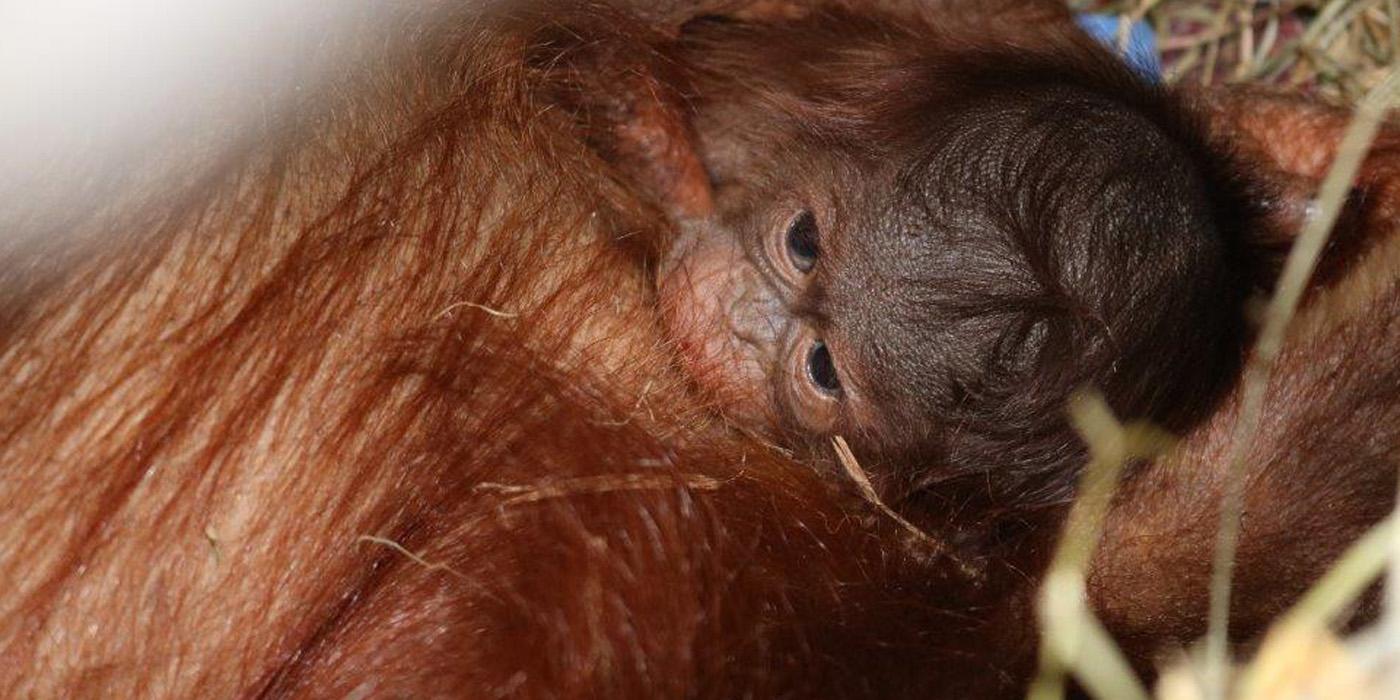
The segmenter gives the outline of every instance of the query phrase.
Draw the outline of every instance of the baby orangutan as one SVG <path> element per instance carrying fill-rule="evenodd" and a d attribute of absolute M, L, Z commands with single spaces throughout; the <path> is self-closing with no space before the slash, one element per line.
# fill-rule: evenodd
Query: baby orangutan
<path fill-rule="evenodd" d="M 1245 235 L 1265 215 L 1265 187 L 1247 182 L 1176 95 L 1140 80 L 1099 45 L 1067 28 L 1033 51 L 900 37 L 896 27 L 865 25 L 857 18 L 822 14 L 765 27 L 719 22 L 694 22 L 685 33 L 687 60 L 697 66 L 691 99 L 698 150 L 714 186 L 712 213 L 687 219 L 661 267 L 659 286 L 685 365 L 735 423 L 760 429 L 786 445 L 823 446 L 832 435 L 845 435 L 880 487 L 896 498 L 966 485 L 995 510 L 1019 510 L 1066 500 L 1085 452 L 1064 416 L 1068 395 L 1083 386 L 1097 387 L 1118 413 L 1180 431 L 1204 414 L 1237 374 L 1247 333 L 1243 304 L 1263 281 L 1263 260 L 1248 251 Z"/>

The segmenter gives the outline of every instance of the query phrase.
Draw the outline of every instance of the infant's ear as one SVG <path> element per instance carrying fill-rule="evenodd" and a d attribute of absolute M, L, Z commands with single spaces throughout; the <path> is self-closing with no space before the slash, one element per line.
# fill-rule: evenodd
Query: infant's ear
<path fill-rule="evenodd" d="M 606 133 L 594 135 L 593 141 L 600 154 L 615 165 L 661 208 L 676 218 L 703 218 L 711 213 L 713 205 L 710 179 L 700 159 L 689 115 L 674 86 L 647 77 L 633 76 L 637 84 L 625 86 L 616 97 L 627 102 L 616 112 L 617 118 L 606 126 Z"/>
<path fill-rule="evenodd" d="M 677 219 L 707 217 L 713 205 L 709 177 L 700 159 L 685 97 L 687 81 L 677 62 L 669 54 L 675 41 L 664 27 L 647 26 L 628 15 L 597 10 L 574 23 L 556 21 L 537 33 L 532 66 L 546 73 L 551 93 L 544 97 L 554 106 L 561 107 L 574 119 L 588 145 L 645 199 Z"/>

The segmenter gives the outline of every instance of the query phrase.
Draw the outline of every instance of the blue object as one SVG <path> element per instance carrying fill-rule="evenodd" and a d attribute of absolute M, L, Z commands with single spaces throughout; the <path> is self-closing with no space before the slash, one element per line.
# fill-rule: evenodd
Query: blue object
<path fill-rule="evenodd" d="M 1140 20 L 1131 24 L 1126 50 L 1122 57 L 1127 64 L 1149 81 L 1156 83 L 1161 81 L 1163 70 L 1159 53 L 1157 49 L 1155 34 L 1146 21 Z M 1118 53 L 1119 16 L 1110 14 L 1082 13 L 1076 16 L 1076 22 L 1085 32 Z"/>

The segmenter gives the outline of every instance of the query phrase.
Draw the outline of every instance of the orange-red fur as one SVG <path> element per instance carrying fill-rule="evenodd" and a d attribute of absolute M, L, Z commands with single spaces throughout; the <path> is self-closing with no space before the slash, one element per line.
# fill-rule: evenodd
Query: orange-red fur
<path fill-rule="evenodd" d="M 171 155 L 58 214 L 17 196 L 4 202 L 12 236 L 0 272 L 0 504 L 0 696 L 504 696 L 539 697 L 1016 695 L 1035 657 L 1029 602 L 1038 574 L 992 565 L 987 580 L 969 582 L 842 488 L 769 447 L 716 428 L 683 381 L 656 320 L 647 274 L 626 242 L 666 235 L 665 218 L 589 145 L 594 134 L 551 105 L 559 62 L 541 61 L 534 29 L 554 22 L 618 46 L 616 55 L 649 55 L 666 36 L 604 10 L 501 22 L 465 10 L 419 9 L 342 39 L 360 59 L 345 77 L 298 103 L 271 96 L 259 127 L 202 140 L 171 137 Z M 1252 477 L 1241 567 L 1241 633 L 1253 632 L 1388 504 L 1393 469 L 1397 295 L 1391 265 L 1366 260 L 1332 296 L 1318 300 L 1289 345 Z M 1095 573 L 1096 603 L 1143 656 L 1199 630 L 1227 410 L 1188 440 L 1183 459 L 1146 470 L 1120 499 Z"/>

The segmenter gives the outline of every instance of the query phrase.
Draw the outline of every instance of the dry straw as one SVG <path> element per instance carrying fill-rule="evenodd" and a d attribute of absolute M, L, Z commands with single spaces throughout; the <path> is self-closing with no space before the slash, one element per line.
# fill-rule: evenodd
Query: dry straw
<path fill-rule="evenodd" d="M 1169 81 L 1205 85 L 1241 83 L 1288 86 L 1308 91 L 1336 104 L 1353 105 L 1382 82 L 1400 50 L 1400 0 L 1071 0 L 1069 4 L 1077 10 L 1114 13 L 1133 19 L 1146 19 L 1155 29 L 1167 63 Z"/>
<path fill-rule="evenodd" d="M 1169 81 L 1190 84 L 1266 83 L 1306 90 L 1325 100 L 1358 109 L 1318 195 L 1318 215 L 1309 220 L 1291 252 L 1245 375 L 1241 410 L 1229 459 L 1211 590 L 1210 632 L 1203 648 L 1163 676 L 1156 696 L 1172 700 L 1340 697 L 1355 698 L 1400 697 L 1400 608 L 1391 603 L 1376 628 L 1340 640 L 1331 629 L 1388 565 L 1400 570 L 1400 539 L 1393 514 L 1358 541 L 1295 607 L 1277 620 L 1252 660 L 1238 669 L 1232 666 L 1224 631 L 1230 602 L 1230 583 L 1238 537 L 1244 456 L 1258 426 L 1267 381 L 1301 297 L 1349 188 L 1387 110 L 1396 105 L 1400 89 L 1400 71 L 1393 70 L 1400 47 L 1400 0 L 1222 1 L 1140 0 L 1133 2 L 1070 2 L 1076 9 L 1120 13 L 1127 23 L 1144 18 L 1153 25 L 1166 55 Z M 1064 697 L 1065 674 L 1072 674 L 1092 696 L 1100 698 L 1147 698 L 1147 694 L 1084 601 L 1084 576 L 1123 462 L 1161 448 L 1159 436 L 1119 425 L 1097 397 L 1079 397 L 1070 408 L 1072 417 L 1091 448 L 1091 459 L 1039 602 L 1043 641 L 1041 672 L 1030 694 L 1038 700 Z"/>

